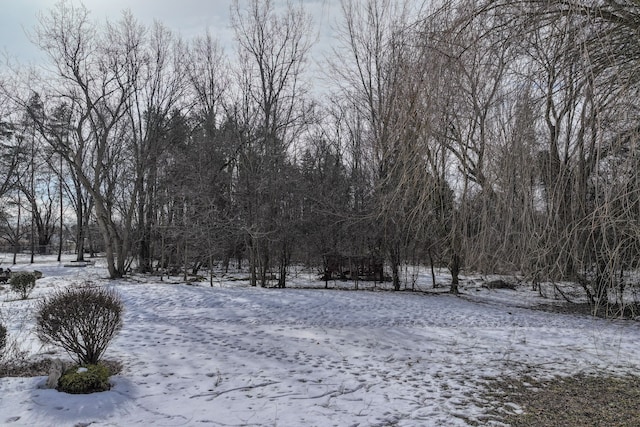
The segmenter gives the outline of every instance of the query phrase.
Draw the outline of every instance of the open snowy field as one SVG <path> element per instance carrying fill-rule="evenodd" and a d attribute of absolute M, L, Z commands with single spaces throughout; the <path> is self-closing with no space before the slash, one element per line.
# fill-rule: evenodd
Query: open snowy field
<path fill-rule="evenodd" d="M 68 357 L 56 348 L 41 346 L 32 333 L 35 303 L 53 290 L 88 279 L 118 289 L 126 309 L 123 329 L 104 356 L 123 363 L 123 371 L 113 378 L 111 391 L 89 395 L 71 395 L 39 388 L 46 377 L 0 379 L 0 425 L 15 426 L 391 426 L 442 426 L 490 424 L 486 415 L 499 407 L 481 397 L 483 386 L 493 377 L 526 373 L 538 377 L 579 373 L 636 373 L 640 365 L 640 325 L 634 321 L 612 320 L 531 310 L 531 306 L 550 303 L 525 286 L 512 290 L 489 290 L 467 281 L 459 297 L 446 294 L 408 292 L 327 290 L 311 276 L 301 274 L 292 280 L 293 289 L 266 289 L 246 287 L 245 282 L 217 279 L 212 288 L 207 281 L 196 285 L 177 284 L 150 278 L 108 281 L 101 265 L 70 269 L 60 262 L 39 260 L 32 266 L 23 261 L 12 270 L 38 270 L 44 273 L 28 301 L 17 301 L 6 285 L 0 293 L 0 313 L 13 337 L 34 357 Z M 422 290 L 431 287 L 429 276 L 420 276 L 418 284 Z M 8 267 L 8 255 L 0 266 Z"/>

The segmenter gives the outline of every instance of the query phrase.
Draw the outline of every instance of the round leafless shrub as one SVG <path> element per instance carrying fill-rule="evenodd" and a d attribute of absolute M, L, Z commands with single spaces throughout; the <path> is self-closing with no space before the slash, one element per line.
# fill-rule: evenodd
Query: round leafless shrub
<path fill-rule="evenodd" d="M 11 291 L 18 293 L 22 299 L 27 299 L 32 291 L 35 287 L 36 283 L 36 277 L 33 273 L 27 272 L 20 272 L 12 274 L 9 282 L 11 287 Z"/>
<path fill-rule="evenodd" d="M 70 287 L 59 291 L 39 304 L 37 311 L 36 324 L 36 333 L 41 342 L 54 344 L 64 348 L 80 365 L 88 365 L 97 364 L 111 341 L 122 326 L 123 303 L 115 291 L 88 283 L 80 287 Z"/>

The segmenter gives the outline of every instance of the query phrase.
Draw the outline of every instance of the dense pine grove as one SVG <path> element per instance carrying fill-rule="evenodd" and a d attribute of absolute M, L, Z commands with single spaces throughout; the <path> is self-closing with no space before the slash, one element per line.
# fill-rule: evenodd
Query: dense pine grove
<path fill-rule="evenodd" d="M 486 273 L 514 273 L 531 282 L 567 280 L 581 284 L 590 303 L 622 302 L 625 286 L 635 285 L 640 248 L 640 174 L 639 137 L 640 3 L 636 0 L 433 1 L 343 0 L 332 51 L 322 59 L 311 55 L 317 29 L 302 2 L 283 6 L 272 0 L 235 1 L 230 12 L 236 43 L 229 53 L 216 40 L 215 29 L 192 40 L 181 39 L 161 23 L 146 27 L 127 11 L 116 21 L 96 21 L 85 7 L 64 0 L 42 14 L 31 38 L 44 54 L 45 63 L 35 68 L 14 64 L 4 67 L 0 76 L 0 234 L 6 252 L 30 250 L 32 254 L 64 250 L 70 243 L 81 259 L 89 252 L 105 252 L 110 276 L 116 279 L 134 270 L 144 273 L 171 271 L 202 273 L 215 266 L 247 268 L 252 286 L 285 286 L 290 265 L 301 263 L 321 270 L 328 254 L 382 257 L 395 290 L 403 287 L 400 271 L 405 264 L 449 267 L 455 294 L 461 269 Z"/>

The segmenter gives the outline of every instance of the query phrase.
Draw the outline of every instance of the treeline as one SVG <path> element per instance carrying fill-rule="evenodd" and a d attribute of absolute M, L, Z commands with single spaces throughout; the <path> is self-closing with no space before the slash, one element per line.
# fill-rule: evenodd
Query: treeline
<path fill-rule="evenodd" d="M 195 269 L 247 260 L 253 285 L 265 285 L 274 274 L 279 286 L 285 286 L 289 265 L 299 263 L 321 266 L 323 255 L 335 253 L 384 256 L 396 289 L 401 287 L 400 267 L 406 263 L 449 266 L 454 293 L 461 268 L 490 273 L 517 272 L 532 281 L 569 280 L 581 283 L 592 304 L 621 297 L 626 284 L 633 283 L 640 246 L 640 190 L 638 146 L 640 40 L 637 36 L 640 5 L 637 1 L 529 0 L 520 2 L 482 1 L 399 2 L 389 0 L 343 1 L 333 52 L 321 60 L 310 56 L 315 35 L 312 20 L 301 3 L 281 7 L 273 1 L 234 2 L 230 11 L 236 38 L 234 55 L 228 56 L 210 33 L 185 42 L 161 24 L 145 27 L 127 12 L 116 22 L 94 22 L 85 8 L 64 1 L 43 14 L 32 38 L 48 59 L 37 71 L 15 66 L 2 80 L 2 222 L 2 238 L 13 244 L 30 231 L 41 246 L 50 242 L 67 208 L 74 208 L 73 230 L 80 257 L 87 226 L 97 224 L 111 277 L 121 277 L 133 266 L 144 273 L 178 264 Z M 329 90 L 314 89 L 313 60 L 319 61 Z"/>

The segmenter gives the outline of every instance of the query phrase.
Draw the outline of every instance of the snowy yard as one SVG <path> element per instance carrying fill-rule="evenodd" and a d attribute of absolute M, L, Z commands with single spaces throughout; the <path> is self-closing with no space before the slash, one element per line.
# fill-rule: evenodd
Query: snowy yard
<path fill-rule="evenodd" d="M 46 377 L 0 379 L 0 426 L 119 426 L 142 425 L 175 426 L 440 426 L 488 424 L 487 414 L 501 406 L 484 398 L 483 387 L 494 377 L 527 374 L 537 378 L 580 373 L 636 373 L 640 364 L 640 326 L 637 322 L 544 312 L 529 307 L 549 302 L 524 285 L 516 290 L 488 290 L 468 281 L 461 296 L 431 293 L 320 289 L 325 283 L 301 274 L 291 282 L 294 289 L 249 288 L 241 281 L 217 280 L 211 288 L 207 282 L 196 285 L 176 284 L 151 278 L 108 281 L 101 265 L 70 269 L 62 263 L 39 261 L 33 265 L 22 262 L 12 270 L 39 270 L 44 273 L 29 301 L 17 301 L 6 285 L 0 293 L 0 312 L 10 332 L 33 357 L 67 356 L 54 348 L 41 346 L 32 333 L 35 302 L 55 289 L 87 279 L 118 289 L 126 308 L 124 327 L 104 357 L 122 362 L 124 370 L 113 378 L 111 391 L 89 395 L 71 395 L 39 388 Z M 424 289 L 431 287 L 426 273 L 417 283 Z M 518 406 L 502 408 L 518 411 Z M 6 256 L 1 266 L 9 265 Z"/>

